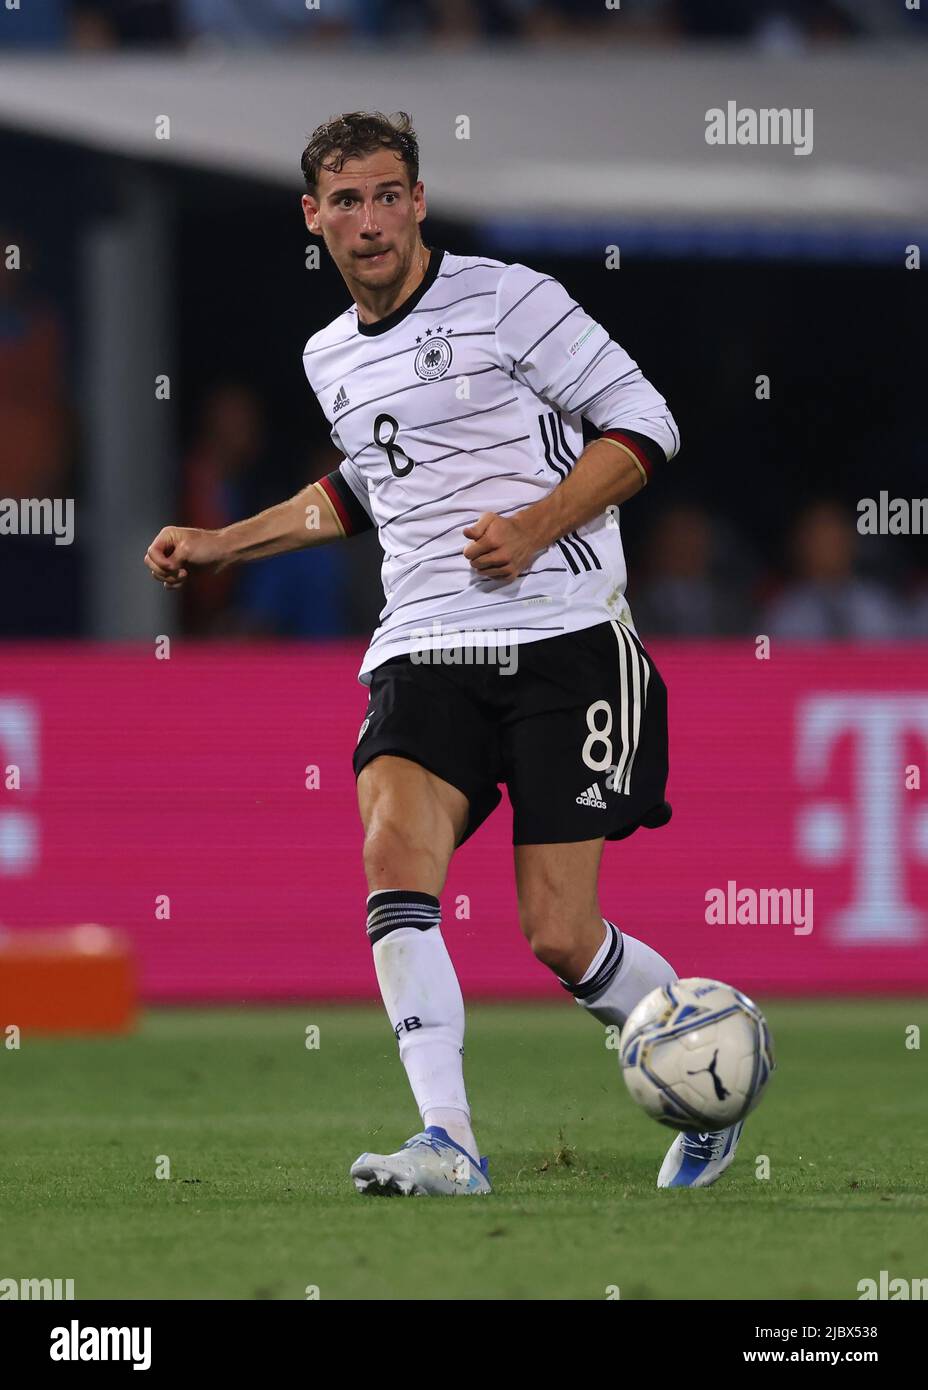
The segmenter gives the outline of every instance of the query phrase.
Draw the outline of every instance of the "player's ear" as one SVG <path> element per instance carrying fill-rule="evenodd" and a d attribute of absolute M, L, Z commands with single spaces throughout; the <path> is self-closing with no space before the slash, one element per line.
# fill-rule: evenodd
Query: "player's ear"
<path fill-rule="evenodd" d="M 305 223 L 309 231 L 316 235 L 321 235 L 321 228 L 318 221 L 319 207 L 318 203 L 310 196 L 304 194 L 301 199 L 301 205 L 303 210 Z"/>

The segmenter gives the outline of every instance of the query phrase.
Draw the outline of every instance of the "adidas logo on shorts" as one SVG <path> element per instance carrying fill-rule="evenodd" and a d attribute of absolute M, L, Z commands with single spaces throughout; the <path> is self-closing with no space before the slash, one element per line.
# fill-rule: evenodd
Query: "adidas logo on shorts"
<path fill-rule="evenodd" d="M 598 784 L 593 784 L 577 797 L 575 802 L 580 805 L 584 805 L 599 809 L 607 809 L 607 805 L 602 799 L 602 795 Z"/>

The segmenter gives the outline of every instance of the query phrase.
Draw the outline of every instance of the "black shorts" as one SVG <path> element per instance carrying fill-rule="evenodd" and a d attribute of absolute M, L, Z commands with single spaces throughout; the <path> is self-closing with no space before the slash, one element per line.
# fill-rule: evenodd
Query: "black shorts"
<path fill-rule="evenodd" d="M 356 778 L 368 761 L 387 753 L 413 760 L 463 792 L 471 805 L 469 819 L 460 844 L 473 833 L 501 801 L 500 782 L 506 785 L 513 810 L 513 844 L 577 842 L 596 838 L 621 839 L 640 827 L 666 825 L 672 811 L 664 796 L 668 769 L 666 685 L 636 636 L 623 624 L 610 620 L 589 628 L 514 646 L 515 670 L 507 675 L 504 661 L 491 664 L 439 664 L 442 652 L 391 658 L 373 670 L 368 708 L 352 761 Z"/>

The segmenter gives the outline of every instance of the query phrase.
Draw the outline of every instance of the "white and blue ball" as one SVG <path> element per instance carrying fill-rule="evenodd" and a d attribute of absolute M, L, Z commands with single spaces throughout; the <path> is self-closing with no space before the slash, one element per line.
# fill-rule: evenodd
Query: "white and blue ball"
<path fill-rule="evenodd" d="M 726 984 L 707 979 L 689 977 L 654 990 L 638 1003 L 628 1018 L 621 1036 L 619 1060 L 630 1094 L 649 1115 L 674 1129 L 704 1132 L 721 1130 L 741 1120 L 757 1105 L 775 1065 L 771 1035 L 761 1011 L 746 995 Z"/>

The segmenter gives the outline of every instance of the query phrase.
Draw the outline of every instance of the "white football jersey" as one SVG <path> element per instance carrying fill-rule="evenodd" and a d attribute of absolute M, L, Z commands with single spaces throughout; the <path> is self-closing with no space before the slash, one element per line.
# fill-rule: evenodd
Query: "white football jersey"
<path fill-rule="evenodd" d="M 372 325 L 360 322 L 354 305 L 309 339 L 303 357 L 307 378 L 332 427 L 332 441 L 346 457 L 326 491 L 347 533 L 375 524 L 384 553 L 382 572 L 385 604 L 358 676 L 367 685 L 374 667 L 398 654 L 430 648 L 533 641 L 615 619 L 632 624 L 625 598 L 626 570 L 617 510 L 600 515 L 537 554 L 519 578 L 507 581 L 482 577 L 462 554 L 471 542 L 462 532 L 487 511 L 509 517 L 541 499 L 568 475 L 583 447 L 582 416 L 602 432 L 629 430 L 658 446 L 668 460 L 679 450 L 679 434 L 666 402 L 621 346 L 552 278 L 521 264 L 452 254 L 433 247 L 424 280 L 398 309 Z"/>

